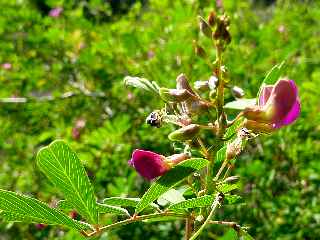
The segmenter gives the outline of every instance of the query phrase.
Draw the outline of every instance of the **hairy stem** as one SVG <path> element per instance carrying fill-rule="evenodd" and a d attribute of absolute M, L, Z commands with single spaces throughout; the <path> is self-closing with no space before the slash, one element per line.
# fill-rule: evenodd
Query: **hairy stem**
<path fill-rule="evenodd" d="M 185 240 L 189 240 L 190 236 L 191 238 L 192 231 L 193 221 L 191 217 L 190 216 L 186 218 L 185 229 Z"/>

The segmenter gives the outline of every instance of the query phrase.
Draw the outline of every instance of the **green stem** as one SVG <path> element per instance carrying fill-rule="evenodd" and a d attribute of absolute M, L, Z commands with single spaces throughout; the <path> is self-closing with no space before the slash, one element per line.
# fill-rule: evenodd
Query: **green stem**
<path fill-rule="evenodd" d="M 208 224 L 209 224 L 211 219 L 214 214 L 215 210 L 220 206 L 223 200 L 223 196 L 222 193 L 218 193 L 211 207 L 211 210 L 206 220 L 205 221 L 201 226 L 194 234 L 189 240 L 193 240 L 197 239 L 197 238 L 202 232 L 206 226 Z"/>
<path fill-rule="evenodd" d="M 104 231 L 108 231 L 113 229 L 119 227 L 135 222 L 141 221 L 143 220 L 157 218 L 163 216 L 170 216 L 184 218 L 187 216 L 185 214 L 181 214 L 169 212 L 163 212 L 161 213 L 157 213 L 145 215 L 138 216 L 134 216 L 131 218 L 121 221 L 108 225 L 101 227 L 94 231 L 90 233 L 87 233 L 83 231 L 82 234 L 87 237 L 91 237 L 96 235 Z"/>

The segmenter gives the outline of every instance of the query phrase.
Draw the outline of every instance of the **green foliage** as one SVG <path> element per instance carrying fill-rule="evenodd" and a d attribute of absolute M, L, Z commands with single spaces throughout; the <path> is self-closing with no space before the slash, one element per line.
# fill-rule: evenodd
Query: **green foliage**
<path fill-rule="evenodd" d="M 208 164 L 207 160 L 199 158 L 192 158 L 182 162 L 174 167 L 172 169 L 162 176 L 155 182 L 151 186 L 143 196 L 140 201 L 136 207 L 136 213 L 140 212 L 156 199 L 176 185 L 182 180 L 188 176 L 192 173 L 199 170 L 203 168 Z"/>
<path fill-rule="evenodd" d="M 144 118 L 152 111 L 159 108 L 159 100 L 130 88 L 123 88 L 123 79 L 125 75 L 138 76 L 156 81 L 160 85 L 173 87 L 178 73 L 185 72 L 191 82 L 209 79 L 210 69 L 192 53 L 192 39 L 198 39 L 195 17 L 211 10 L 215 1 L 188 1 L 150 0 L 147 5 L 136 4 L 123 15 L 113 15 L 108 1 L 61 1 L 21 1 L 1 0 L 0 6 L 3 10 L 0 16 L 0 63 L 9 62 L 13 65 L 11 70 L 0 69 L 0 98 L 27 97 L 27 103 L 0 103 L 0 188 L 32 194 L 48 202 L 63 198 L 34 168 L 34 156 L 38 149 L 56 139 L 66 139 L 82 160 L 99 199 L 109 196 L 140 196 L 148 186 L 126 165 L 132 150 L 139 147 L 167 154 L 174 153 L 173 148 L 163 143 L 172 129 L 165 127 L 160 130 L 150 128 L 144 124 Z M 320 83 L 319 36 L 320 5 L 318 1 L 302 1 L 278 0 L 269 5 L 264 3 L 272 1 L 245 1 L 223 0 L 224 10 L 231 16 L 231 27 L 232 41 L 225 57 L 230 74 L 231 83 L 245 88 L 246 98 L 254 98 L 269 69 L 286 59 L 287 66 L 282 75 L 290 77 L 298 84 L 302 105 L 302 115 L 295 124 L 279 131 L 270 137 L 251 141 L 249 148 L 234 165 L 233 174 L 241 175 L 244 205 L 229 205 L 217 216 L 222 219 L 239 219 L 239 223 L 251 226 L 247 231 L 257 239 L 315 239 L 320 235 L 319 222 L 319 195 L 320 167 L 318 158 L 320 150 L 319 126 L 320 122 L 318 88 Z M 114 231 L 100 238 L 121 239 L 181 239 L 182 225 L 167 223 L 158 228 L 157 224 L 128 226 L 120 231 Z M 80 239 L 79 233 L 53 230 L 49 227 L 40 232 L 31 226 L 0 223 L 1 237 L 5 239 L 24 239 L 31 235 L 36 239 Z M 49 18 L 34 2 L 50 2 L 49 7 L 62 6 L 65 10 L 60 18 Z M 72 131 L 78 119 L 86 119 L 86 125 L 77 139 L 72 137 Z M 82 83 L 88 91 L 104 93 L 105 97 L 87 95 L 71 82 Z M 72 97 L 38 101 L 37 97 L 58 96 L 69 92 L 76 93 Z M 218 228 L 219 238 L 227 229 Z M 103 221 L 111 221 L 106 215 Z M 227 92 L 227 98 L 234 99 Z"/>
<path fill-rule="evenodd" d="M 97 223 L 98 221 L 99 212 L 97 208 L 96 199 L 93 189 L 84 168 L 76 154 L 73 152 L 67 144 L 60 140 L 56 140 L 47 147 L 40 150 L 37 156 L 37 162 L 40 169 L 44 172 L 51 182 L 53 182 L 63 193 L 68 202 L 82 215 L 91 223 Z"/>
<path fill-rule="evenodd" d="M 172 210 L 179 209 L 184 209 L 200 207 L 211 206 L 214 200 L 214 196 L 210 195 L 206 195 L 199 197 L 190 199 L 183 201 L 170 205 L 168 209 Z"/>
<path fill-rule="evenodd" d="M 91 229 L 90 225 L 83 223 L 77 221 L 70 218 L 58 210 L 51 208 L 43 202 L 27 196 L 18 194 L 10 191 L 0 190 L 0 217 L 6 221 L 21 222 L 37 223 L 41 223 L 57 225 L 62 225 L 78 230 L 82 230 Z"/>

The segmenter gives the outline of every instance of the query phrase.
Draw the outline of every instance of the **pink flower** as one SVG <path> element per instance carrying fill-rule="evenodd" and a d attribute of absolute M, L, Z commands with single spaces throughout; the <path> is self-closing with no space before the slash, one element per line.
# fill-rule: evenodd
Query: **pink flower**
<path fill-rule="evenodd" d="M 48 15 L 51 17 L 58 18 L 63 11 L 63 8 L 59 7 L 58 7 L 51 9 Z"/>
<path fill-rule="evenodd" d="M 2 68 L 8 70 L 12 68 L 12 64 L 10 63 L 3 63 L 2 66 Z"/>
<path fill-rule="evenodd" d="M 144 150 L 137 149 L 133 152 L 132 157 L 128 162 L 128 164 L 135 168 L 136 171 L 142 176 L 148 180 L 151 180 L 157 177 L 161 176 L 171 169 L 171 167 L 184 160 L 190 157 L 187 156 L 189 155 L 183 154 L 176 154 L 171 156 L 167 158 L 166 157 L 153 152 Z"/>
<path fill-rule="evenodd" d="M 277 129 L 283 126 L 288 125 L 292 123 L 297 119 L 300 114 L 300 102 L 298 94 L 297 86 L 293 80 L 279 80 L 273 85 L 268 85 L 263 87 L 260 93 L 259 97 L 258 106 L 251 107 L 244 109 L 244 116 L 249 120 L 266 125 L 266 124 L 270 125 L 273 129 Z"/>

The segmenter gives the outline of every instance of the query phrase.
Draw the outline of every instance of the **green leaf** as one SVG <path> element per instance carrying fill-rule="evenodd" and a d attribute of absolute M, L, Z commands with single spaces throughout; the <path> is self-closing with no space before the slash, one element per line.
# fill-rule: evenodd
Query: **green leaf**
<path fill-rule="evenodd" d="M 126 209 L 120 207 L 112 206 L 105 204 L 97 203 L 99 213 L 106 213 L 119 215 L 123 215 L 130 216 L 130 215 Z"/>
<path fill-rule="evenodd" d="M 128 86 L 132 86 L 137 88 L 144 89 L 144 90 L 154 92 L 158 94 L 159 92 L 159 87 L 155 82 L 151 82 L 148 80 L 144 78 L 135 77 L 127 76 L 124 79 L 124 84 Z"/>
<path fill-rule="evenodd" d="M 284 70 L 286 65 L 285 66 L 285 61 L 280 62 L 282 63 L 276 65 L 268 72 L 261 85 L 257 95 L 257 98 L 259 98 L 262 88 L 267 85 L 272 85 L 276 83 L 280 77 Z"/>
<path fill-rule="evenodd" d="M 134 207 L 138 206 L 136 205 L 142 200 L 139 198 L 134 198 L 116 197 L 110 197 L 112 198 L 107 198 L 103 200 L 103 203 L 106 204 L 113 206 Z M 157 209 L 160 207 L 157 204 L 153 203 L 152 203 L 148 206 L 148 208 Z"/>
<path fill-rule="evenodd" d="M 254 238 L 243 229 L 241 227 L 240 232 L 240 240 L 254 240 Z"/>
<path fill-rule="evenodd" d="M 70 204 L 70 202 L 66 200 L 61 200 L 57 202 L 57 208 L 68 211 L 73 210 L 74 208 L 72 204 Z"/>
<path fill-rule="evenodd" d="M 57 209 L 51 208 L 46 204 L 36 199 L 23 195 L 17 193 L 4 190 L 0 190 L 0 217 L 7 221 L 19 222 L 36 223 L 42 223 L 56 225 L 63 225 L 76 230 L 80 231 L 82 230 L 91 229 L 91 225 L 77 221 L 70 218 L 66 215 Z"/>
<path fill-rule="evenodd" d="M 159 197 L 157 201 L 159 205 L 164 206 L 168 204 L 169 203 L 177 203 L 185 200 L 185 197 L 184 199 L 183 194 L 178 191 L 174 189 L 170 189 L 170 190 L 166 192 Z"/>
<path fill-rule="evenodd" d="M 225 139 L 229 139 L 232 140 L 234 135 L 234 137 L 235 137 L 239 128 L 241 125 L 244 119 L 245 118 L 242 117 L 238 118 L 229 128 L 228 127 L 224 136 Z"/>
<path fill-rule="evenodd" d="M 211 206 L 214 200 L 214 196 L 210 195 L 206 195 L 197 198 L 187 199 L 189 200 L 182 201 L 178 203 L 170 205 L 168 209 L 170 210 L 183 209 L 193 208 L 200 207 Z"/>
<path fill-rule="evenodd" d="M 234 101 L 230 102 L 225 105 L 224 106 L 225 109 L 230 109 L 243 110 L 248 107 L 252 107 L 252 106 L 256 105 L 256 98 L 252 98 L 254 99 L 241 99 Z"/>
<path fill-rule="evenodd" d="M 216 156 L 215 163 L 219 163 L 224 161 L 226 158 L 226 154 L 227 146 L 225 146 L 223 147 L 217 151 Z"/>
<path fill-rule="evenodd" d="M 99 213 L 107 213 L 119 215 L 125 215 L 130 216 L 130 215 L 126 209 L 120 207 L 112 206 L 105 204 L 97 203 L 97 206 Z M 66 200 L 60 200 L 57 205 L 58 208 L 68 211 L 72 210 L 75 208 Z"/>
<path fill-rule="evenodd" d="M 140 202 L 140 198 L 132 198 L 116 197 L 112 197 L 110 198 L 105 198 L 103 201 L 104 205 L 105 204 L 116 206 L 132 207 L 136 207 L 139 202 Z"/>
<path fill-rule="evenodd" d="M 37 155 L 37 163 L 40 168 L 53 184 L 61 190 L 68 201 L 82 216 L 92 223 L 98 223 L 98 211 L 93 188 L 86 173 L 84 168 L 76 154 L 72 151 L 68 145 L 60 140 L 56 140 L 47 147 L 42 148 Z"/>
<path fill-rule="evenodd" d="M 224 197 L 226 201 L 227 199 L 228 204 L 233 204 L 237 203 L 241 201 L 242 197 L 237 195 L 225 194 Z"/>
<path fill-rule="evenodd" d="M 263 84 L 268 85 L 272 85 L 276 83 L 276 82 L 280 77 L 284 70 L 285 66 L 285 61 L 282 61 L 281 63 L 274 66 L 267 74 L 263 81 Z"/>
<path fill-rule="evenodd" d="M 225 184 L 218 185 L 217 187 L 218 191 L 224 193 L 224 194 L 239 188 L 239 183 L 231 184 L 223 183 Z"/>
<path fill-rule="evenodd" d="M 205 159 L 199 158 L 193 158 L 184 161 L 174 167 L 164 175 L 160 177 L 157 181 L 153 183 L 146 193 L 142 197 L 136 208 L 136 213 L 140 212 L 144 209 L 151 203 L 164 193 L 176 185 L 185 178 L 192 173 L 201 169 L 206 166 L 209 162 Z"/>

